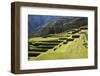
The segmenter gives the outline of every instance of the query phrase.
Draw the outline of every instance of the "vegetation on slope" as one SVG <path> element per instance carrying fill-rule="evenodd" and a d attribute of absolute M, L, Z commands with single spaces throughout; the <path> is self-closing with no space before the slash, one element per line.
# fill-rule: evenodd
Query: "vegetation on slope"
<path fill-rule="evenodd" d="M 79 31 L 81 32 L 77 33 L 73 35 L 78 35 L 79 33 L 80 37 L 78 38 L 74 38 L 74 41 L 66 41 L 68 42 L 64 44 L 62 43 L 59 44 L 53 48 L 48 50 L 49 51 L 43 52 L 39 55 L 36 57 L 30 57 L 29 61 L 30 60 L 45 60 L 60 59 L 72 59 L 87 58 L 88 56 L 88 50 L 86 46 L 83 44 L 87 43 L 86 35 L 84 34 L 88 31 L 86 30 L 82 30 L 84 31 Z M 56 40 L 60 38 L 63 38 L 63 37 L 53 37 L 41 38 L 43 37 L 39 38 L 41 37 L 37 38 L 39 37 L 30 39 L 31 42 L 45 41 L 52 40 L 50 41 L 55 40 Z M 62 34 L 63 36 L 64 34 L 64 39 L 66 37 L 67 38 L 71 38 L 73 34 L 71 35 L 69 36 L 71 37 L 67 37 L 68 33 L 69 32 L 65 32 L 63 33 Z M 58 35 L 62 35 L 60 34 L 58 34 Z M 80 33 L 83 32 L 85 33 Z M 58 46 L 61 45 L 60 47 Z M 56 33 L 55 35 L 57 35 Z"/>

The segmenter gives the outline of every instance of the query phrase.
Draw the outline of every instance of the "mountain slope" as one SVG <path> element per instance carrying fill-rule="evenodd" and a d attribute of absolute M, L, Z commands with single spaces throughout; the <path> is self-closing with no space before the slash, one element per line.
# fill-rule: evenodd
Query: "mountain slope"
<path fill-rule="evenodd" d="M 69 31 L 73 29 L 78 28 L 80 27 L 88 24 L 88 20 L 87 17 L 69 17 L 55 16 L 37 16 L 35 17 L 31 17 L 33 18 L 29 20 L 29 25 L 28 23 L 29 27 L 29 36 L 34 37 L 45 36 L 49 34 L 51 34 L 60 33 L 65 31 Z M 30 27 L 32 29 L 30 32 Z"/>

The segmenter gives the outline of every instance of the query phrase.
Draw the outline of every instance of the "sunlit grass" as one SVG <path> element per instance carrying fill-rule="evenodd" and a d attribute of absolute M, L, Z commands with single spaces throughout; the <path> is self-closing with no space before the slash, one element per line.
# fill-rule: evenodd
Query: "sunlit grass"
<path fill-rule="evenodd" d="M 85 35 L 84 34 L 80 34 L 80 38 L 75 38 L 74 41 L 71 41 L 66 44 L 60 44 L 63 46 L 59 47 L 57 45 L 57 49 L 55 50 L 51 49 L 46 52 L 40 54 L 39 56 L 35 57 L 30 57 L 30 60 L 45 60 L 60 59 L 72 59 L 87 58 L 88 56 L 88 49 L 83 45 L 85 40 L 84 41 L 85 37 L 84 39 Z M 33 38 L 35 39 L 30 39 L 30 41 L 37 41 L 50 40 L 54 40 L 59 38 Z"/>

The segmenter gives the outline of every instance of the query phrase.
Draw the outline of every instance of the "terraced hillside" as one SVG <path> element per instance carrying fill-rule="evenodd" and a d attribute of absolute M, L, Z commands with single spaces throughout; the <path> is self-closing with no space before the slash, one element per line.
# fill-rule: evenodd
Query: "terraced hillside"
<path fill-rule="evenodd" d="M 45 60 L 60 59 L 72 59 L 87 58 L 88 56 L 88 45 L 87 40 L 88 42 L 87 31 L 88 31 L 87 27 L 81 27 L 77 29 L 74 29 L 68 32 L 69 31 L 67 31 L 60 33 L 54 34 L 50 34 L 44 37 L 38 37 L 30 38 L 28 44 L 29 42 L 28 55 L 28 59 L 31 60 Z"/>

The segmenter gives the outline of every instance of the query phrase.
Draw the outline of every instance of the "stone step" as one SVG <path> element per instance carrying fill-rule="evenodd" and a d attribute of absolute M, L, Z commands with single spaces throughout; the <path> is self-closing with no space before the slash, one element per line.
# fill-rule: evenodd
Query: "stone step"
<path fill-rule="evenodd" d="M 72 35 L 72 38 L 79 38 L 81 36 L 79 35 Z"/>
<path fill-rule="evenodd" d="M 28 51 L 28 56 L 31 57 L 35 57 L 41 54 L 41 52 L 38 52 Z"/>
<path fill-rule="evenodd" d="M 43 48 L 50 49 L 54 47 L 55 46 L 37 46 L 37 48 Z"/>
<path fill-rule="evenodd" d="M 68 41 L 73 41 L 74 39 L 73 38 L 69 38 L 69 39 L 66 40 Z"/>
<path fill-rule="evenodd" d="M 59 43 L 63 41 L 61 41 L 55 40 L 57 41 L 53 40 L 54 41 L 49 40 L 51 41 L 41 41 L 44 42 L 50 42 L 53 43 L 51 42 Z"/>
<path fill-rule="evenodd" d="M 67 38 L 59 38 L 59 40 L 67 40 Z"/>
<path fill-rule="evenodd" d="M 40 52 L 45 52 L 49 49 L 29 49 L 29 51 L 33 51 Z"/>
<path fill-rule="evenodd" d="M 81 27 L 80 30 L 87 30 L 89 28 L 85 27 Z"/>
<path fill-rule="evenodd" d="M 45 43 L 41 42 L 43 43 L 37 43 L 33 44 L 34 46 L 45 45 L 58 45 L 60 43 Z"/>

